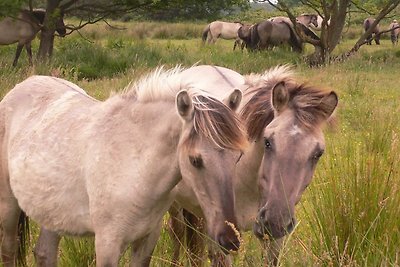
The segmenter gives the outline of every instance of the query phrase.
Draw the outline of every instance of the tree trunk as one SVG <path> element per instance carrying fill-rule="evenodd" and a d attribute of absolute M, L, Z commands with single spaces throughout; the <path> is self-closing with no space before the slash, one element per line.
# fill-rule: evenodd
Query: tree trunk
<path fill-rule="evenodd" d="M 38 61 L 42 62 L 46 62 L 47 60 L 51 58 L 53 51 L 54 36 L 56 28 L 55 21 L 58 19 L 57 16 L 60 16 L 61 12 L 56 12 L 60 4 L 60 0 L 47 0 L 46 10 L 46 14 L 41 32 L 41 37 L 38 55 Z"/>

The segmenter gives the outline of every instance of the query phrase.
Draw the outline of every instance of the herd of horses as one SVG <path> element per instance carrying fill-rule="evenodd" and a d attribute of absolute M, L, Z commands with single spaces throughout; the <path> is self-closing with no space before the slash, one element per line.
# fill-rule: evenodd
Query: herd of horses
<path fill-rule="evenodd" d="M 234 50 L 239 45 L 243 50 L 245 46 L 249 51 L 268 49 L 278 46 L 285 45 L 289 45 L 294 52 L 303 52 L 303 41 L 296 31 L 292 21 L 287 17 L 273 17 L 258 23 L 251 25 L 246 25 L 240 22 L 233 23 L 220 21 L 215 21 L 206 26 L 203 32 L 202 38 L 203 42 L 215 43 L 218 38 L 229 39 L 235 39 Z M 310 14 L 302 14 L 296 18 L 296 24 L 305 35 L 315 40 L 319 40 L 319 36 L 313 31 L 320 31 L 323 23 L 323 19 L 320 15 Z M 393 45 L 397 44 L 400 31 L 400 26 L 397 20 L 393 20 L 389 27 L 391 38 Z M 379 29 L 379 25 L 376 25 L 369 36 L 367 36 L 367 43 L 370 44 L 374 38 L 376 44 L 380 45 L 380 37 L 381 33 Z M 368 18 L 364 20 L 363 25 L 365 32 L 370 29 L 375 20 L 374 18 Z M 330 20 L 328 20 L 326 25 L 330 25 Z"/>
<path fill-rule="evenodd" d="M 286 17 L 273 17 L 264 21 L 251 25 L 245 25 L 239 22 L 230 23 L 230 22 L 215 21 L 206 26 L 203 32 L 202 37 L 203 42 L 215 43 L 218 38 L 229 39 L 235 39 L 234 49 L 239 45 L 242 49 L 245 47 L 250 50 L 266 49 L 285 44 L 290 46 L 295 52 L 303 52 L 303 41 L 298 34 L 297 34 L 292 21 Z M 304 14 L 296 17 L 296 22 L 301 28 L 304 34 L 314 39 L 319 40 L 319 37 L 309 28 L 314 27 L 313 29 L 320 29 L 321 25 L 318 24 L 318 16 L 311 14 Z"/>

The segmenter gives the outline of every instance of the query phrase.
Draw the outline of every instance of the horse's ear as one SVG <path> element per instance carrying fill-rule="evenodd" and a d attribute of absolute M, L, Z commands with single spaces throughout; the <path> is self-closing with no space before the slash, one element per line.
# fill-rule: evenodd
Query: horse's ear
<path fill-rule="evenodd" d="M 289 100 L 289 93 L 287 88 L 286 87 L 284 82 L 279 82 L 273 87 L 272 92 L 272 103 L 273 107 L 277 113 L 279 113 L 285 109 Z"/>
<path fill-rule="evenodd" d="M 193 104 L 191 98 L 186 90 L 183 90 L 179 92 L 176 97 L 176 104 L 179 115 L 181 116 L 183 120 L 187 121 L 191 121 L 193 117 L 194 111 Z"/>
<path fill-rule="evenodd" d="M 337 94 L 333 91 L 331 91 L 327 96 L 323 97 L 321 101 L 320 106 L 326 116 L 326 119 L 328 119 L 332 114 L 336 108 L 338 103 L 338 98 Z"/>
<path fill-rule="evenodd" d="M 223 101 L 231 110 L 236 111 L 238 108 L 241 102 L 242 98 L 242 92 L 238 89 L 234 89 L 234 91 L 226 98 Z"/>

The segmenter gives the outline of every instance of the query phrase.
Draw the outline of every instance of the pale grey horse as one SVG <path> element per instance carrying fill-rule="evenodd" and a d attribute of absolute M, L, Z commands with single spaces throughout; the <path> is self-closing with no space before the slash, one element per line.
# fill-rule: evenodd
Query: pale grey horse
<path fill-rule="evenodd" d="M 317 27 L 318 25 L 317 16 L 314 14 L 303 14 L 301 15 L 296 17 L 296 21 L 308 27 L 313 27 L 311 26 Z M 269 20 L 267 21 L 281 22 L 283 21 L 290 24 L 291 25 L 293 25 L 292 20 L 291 22 L 290 18 L 283 16 L 280 16 L 276 17 L 272 17 L 266 20 Z"/>
<path fill-rule="evenodd" d="M 313 24 L 310 25 L 310 27 L 312 30 L 321 31 L 324 18 L 322 16 L 318 15 L 317 18 L 317 25 Z M 330 19 L 326 22 L 328 26 L 329 24 L 330 26 Z"/>
<path fill-rule="evenodd" d="M 398 20 L 393 20 L 389 27 L 391 35 L 391 40 L 393 45 L 397 45 L 398 44 L 398 40 L 400 32 L 400 24 L 396 21 Z"/>
<path fill-rule="evenodd" d="M 234 51 L 237 46 L 241 47 L 242 45 L 241 40 L 238 36 L 238 30 L 243 24 L 239 22 L 232 22 L 214 21 L 207 25 L 204 30 L 202 36 L 202 40 L 204 44 L 206 41 L 210 44 L 214 44 L 217 40 L 219 38 L 230 40 L 234 39 L 235 40 L 233 49 Z"/>
<path fill-rule="evenodd" d="M 236 219 L 234 208 L 234 195 L 232 182 L 235 178 L 235 164 L 248 143 L 242 124 L 231 108 L 199 89 L 182 87 L 180 77 L 180 67 L 167 71 L 159 69 L 137 82 L 126 91 L 112 96 L 104 102 L 97 101 L 89 96 L 79 87 L 65 80 L 44 76 L 33 76 L 19 84 L 7 94 L 0 103 L 0 140 L 2 145 L 0 167 L 0 213 L 1 255 L 4 267 L 15 266 L 18 226 L 25 218 L 23 211 L 57 238 L 57 232 L 75 235 L 95 234 L 96 266 L 117 266 L 120 255 L 130 243 L 132 251 L 131 266 L 145 266 L 149 264 L 151 254 L 158 236 L 163 215 L 175 198 L 175 186 L 183 178 L 195 192 L 208 222 L 208 234 L 227 251 L 238 249 L 239 241 L 235 231 Z M 240 90 L 232 90 L 227 96 L 227 104 L 235 106 L 239 105 L 241 97 Z"/>
<path fill-rule="evenodd" d="M 13 62 L 13 66 L 16 66 L 20 55 L 24 46 L 25 46 L 28 56 L 29 64 L 32 65 L 32 56 L 31 43 L 32 41 L 40 30 L 45 19 L 46 11 L 42 9 L 34 9 L 32 12 L 28 10 L 24 10 L 20 11 L 16 17 L 6 17 L 0 21 L 0 45 L 7 45 L 11 44 L 18 43 L 16 52 L 15 57 Z M 60 36 L 65 36 L 66 32 L 66 29 L 62 18 L 56 21 L 56 30 Z"/>
<path fill-rule="evenodd" d="M 281 244 L 284 236 L 293 231 L 296 224 L 295 213 L 295 206 L 299 201 L 304 191 L 310 183 L 318 161 L 324 151 L 324 137 L 322 131 L 323 124 L 330 118 L 338 103 L 337 95 L 332 91 L 323 90 L 319 88 L 296 82 L 292 71 L 287 67 L 283 66 L 272 69 L 262 74 L 255 74 L 243 76 L 236 72 L 225 68 L 208 66 L 200 66 L 188 70 L 185 74 L 203 85 L 209 79 L 219 81 L 211 83 L 207 90 L 220 93 L 229 88 L 241 88 L 244 97 L 238 111 L 247 127 L 250 144 L 237 164 L 237 176 L 234 182 L 235 196 L 235 207 L 239 230 L 244 231 L 253 230 L 256 236 L 268 244 L 268 259 L 270 263 L 277 264 Z M 177 186 L 178 193 L 176 206 L 170 210 L 173 219 L 179 214 L 179 209 L 183 208 L 199 217 L 204 216 L 200 207 L 189 185 L 182 181 Z M 175 250 L 173 264 L 178 264 L 180 245 L 184 243 L 182 218 L 172 220 L 173 236 L 180 240 L 175 243 Z M 204 251 L 192 239 L 189 250 L 199 254 L 191 255 L 192 266 L 200 266 L 204 260 Z M 230 266 L 229 259 L 213 254 L 213 266 Z M 196 220 L 189 220 L 185 222 L 191 224 L 189 228 L 197 229 Z M 195 78 L 199 72 L 204 79 Z M 192 238 L 196 236 L 196 231 L 191 231 Z M 196 238 L 197 242 L 202 238 Z"/>

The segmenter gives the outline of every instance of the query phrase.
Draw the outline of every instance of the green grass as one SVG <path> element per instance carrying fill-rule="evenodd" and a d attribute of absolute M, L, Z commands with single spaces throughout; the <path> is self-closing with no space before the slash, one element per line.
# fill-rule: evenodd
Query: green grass
<path fill-rule="evenodd" d="M 221 40 L 214 46 L 202 46 L 199 36 L 193 32 L 201 32 L 203 24 L 173 24 L 157 25 L 160 30 L 144 34 L 132 23 L 120 24 L 129 29 L 122 31 L 111 30 L 102 25 L 91 26 L 83 31 L 84 35 L 92 39 L 92 44 L 75 35 L 56 39 L 54 58 L 48 66 L 25 67 L 27 59 L 24 51 L 20 59 L 18 68 L 14 69 L 10 67 L 15 51 L 15 46 L 0 46 L 0 93 L 1 97 L 16 84 L 32 74 L 56 75 L 76 83 L 97 99 L 105 99 L 113 91 L 121 90 L 131 81 L 156 66 L 163 65 L 170 67 L 180 64 L 190 66 L 197 63 L 218 65 L 228 67 L 244 74 L 263 71 L 278 64 L 293 64 L 299 79 L 338 92 L 340 104 L 337 112 L 338 122 L 335 131 L 326 131 L 326 152 L 318 167 L 312 183 L 297 208 L 299 224 L 285 246 L 280 260 L 281 266 L 398 266 L 400 262 L 400 190 L 400 147 L 399 143 L 400 117 L 400 88 L 398 74 L 400 67 L 400 47 L 393 47 L 389 40 L 383 40 L 381 46 L 363 46 L 357 54 L 345 62 L 311 69 L 303 61 L 303 55 L 292 53 L 286 49 L 278 49 L 256 53 L 232 51 L 233 42 Z M 69 238 L 62 241 L 59 266 L 94 266 L 92 239 Z M 260 243 L 248 232 L 244 237 L 245 242 L 240 254 L 235 256 L 235 266 L 260 266 L 263 261 Z M 161 238 L 154 253 L 153 266 L 166 266 L 171 259 L 172 249 L 165 223 Z M 357 36 L 352 39 L 344 39 L 337 49 L 337 53 L 346 51 L 355 43 Z M 128 266 L 129 251 L 121 261 L 121 266 Z M 37 52 L 38 40 L 33 44 L 33 50 Z M 144 26 L 150 28 L 156 24 L 149 23 Z M 311 53 L 311 47 L 307 46 L 306 53 Z M 37 231 L 33 231 L 32 238 L 37 237 Z M 30 255 L 30 265 L 34 265 Z M 357 32 L 358 28 L 350 31 Z"/>

